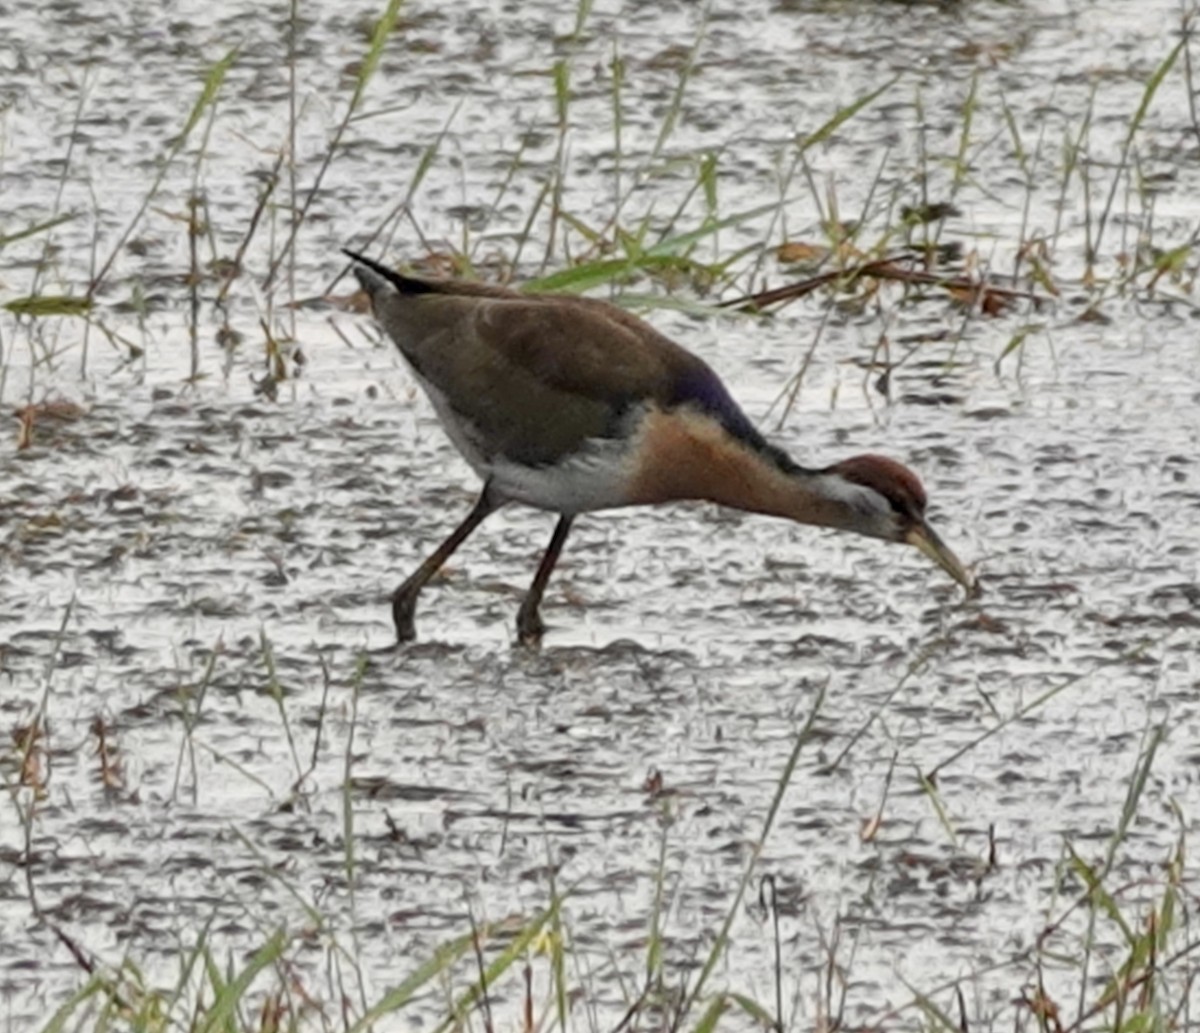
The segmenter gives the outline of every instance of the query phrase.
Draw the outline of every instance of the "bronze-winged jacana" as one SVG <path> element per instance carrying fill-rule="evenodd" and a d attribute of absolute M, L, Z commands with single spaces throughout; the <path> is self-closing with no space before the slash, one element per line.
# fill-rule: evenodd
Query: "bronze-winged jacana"
<path fill-rule="evenodd" d="M 521 642 L 537 642 L 545 629 L 538 612 L 543 593 L 576 516 L 587 511 L 697 499 L 917 547 L 972 593 L 977 590 L 974 577 L 925 521 L 926 495 L 917 475 L 894 459 L 862 454 L 819 469 L 801 466 L 757 432 L 710 366 L 633 314 L 600 300 L 563 295 L 529 294 L 476 283 L 427 279 L 403 274 L 348 250 L 377 320 L 399 348 L 434 407 L 450 439 L 484 483 L 480 497 L 462 523 L 394 593 L 391 607 L 400 642 L 415 638 L 414 615 L 419 592 L 488 514 L 514 501 L 559 514 L 557 525 L 518 613 L 517 628 Z"/>

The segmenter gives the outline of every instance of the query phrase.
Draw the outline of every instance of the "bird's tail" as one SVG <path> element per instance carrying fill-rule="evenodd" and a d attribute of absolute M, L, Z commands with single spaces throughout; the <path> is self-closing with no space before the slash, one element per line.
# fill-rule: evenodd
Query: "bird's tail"
<path fill-rule="evenodd" d="M 399 273 L 385 265 L 344 247 L 342 251 L 357 263 L 354 272 L 363 288 L 372 295 L 385 281 L 403 295 L 436 293 L 438 289 L 436 285 L 425 280 Z"/>

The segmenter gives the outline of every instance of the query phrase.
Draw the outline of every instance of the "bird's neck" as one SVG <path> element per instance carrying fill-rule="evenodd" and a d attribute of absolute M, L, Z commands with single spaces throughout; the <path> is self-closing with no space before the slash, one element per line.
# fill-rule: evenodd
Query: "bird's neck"
<path fill-rule="evenodd" d="M 853 513 L 843 481 L 833 475 L 799 468 L 785 469 L 772 457 L 729 434 L 717 421 L 703 414 L 682 410 L 651 412 L 643 419 L 636 445 L 635 471 L 629 495 L 633 504 L 699 499 L 746 511 L 781 517 L 805 524 L 837 528 L 850 527 Z"/>

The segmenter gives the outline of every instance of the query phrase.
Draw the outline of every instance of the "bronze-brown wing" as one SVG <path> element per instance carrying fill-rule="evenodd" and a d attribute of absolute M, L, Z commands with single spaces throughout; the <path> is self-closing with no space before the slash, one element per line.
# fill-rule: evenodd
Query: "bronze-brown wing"
<path fill-rule="evenodd" d="M 622 419 L 630 409 L 650 402 L 666 409 L 689 404 L 717 418 L 730 433 L 760 449 L 768 447 L 708 365 L 634 315 L 601 300 L 562 295 L 525 295 L 498 287 L 467 282 L 426 280 L 400 274 L 360 258 L 392 290 L 371 289 L 377 317 L 420 375 L 458 415 L 470 423 L 492 450 L 526 462 L 550 462 L 590 438 L 620 433 Z"/>
<path fill-rule="evenodd" d="M 710 373 L 702 362 L 640 321 L 633 324 L 612 317 L 603 305 L 578 304 L 578 299 L 448 293 L 436 292 L 411 295 L 388 294 L 377 302 L 377 315 L 419 375 L 498 453 L 523 462 L 547 463 L 579 446 L 586 439 L 614 434 L 629 407 L 650 401 L 669 406 L 682 373 Z"/>

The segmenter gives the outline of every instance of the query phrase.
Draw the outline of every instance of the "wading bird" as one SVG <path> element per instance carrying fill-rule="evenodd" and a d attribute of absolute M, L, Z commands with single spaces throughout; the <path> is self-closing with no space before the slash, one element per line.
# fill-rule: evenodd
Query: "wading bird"
<path fill-rule="evenodd" d="M 545 630 L 538 611 L 544 590 L 577 515 L 586 511 L 697 499 L 917 547 L 972 593 L 976 580 L 925 521 L 926 494 L 917 476 L 895 460 L 864 454 L 818 469 L 804 468 L 759 434 L 708 364 L 627 311 L 594 298 L 524 294 L 495 286 L 406 276 L 348 250 L 376 318 L 404 356 L 433 405 L 451 441 L 482 480 L 484 489 L 464 521 L 392 595 L 392 612 L 399 642 L 415 638 L 415 608 L 421 590 L 487 516 L 511 501 L 558 513 L 558 522 L 517 616 L 519 640 L 535 644 Z"/>

